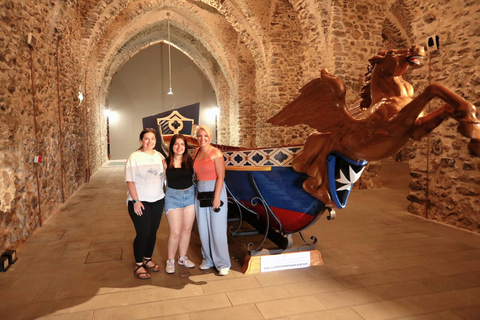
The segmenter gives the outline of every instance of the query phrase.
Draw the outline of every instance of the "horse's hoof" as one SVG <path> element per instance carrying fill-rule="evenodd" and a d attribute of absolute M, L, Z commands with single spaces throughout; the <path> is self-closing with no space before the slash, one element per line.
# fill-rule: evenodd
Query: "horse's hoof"
<path fill-rule="evenodd" d="M 480 140 L 480 123 L 466 122 L 460 122 L 460 123 L 457 128 L 457 131 L 464 136 L 475 140 Z"/>
<path fill-rule="evenodd" d="M 480 157 L 480 140 L 476 139 L 472 139 L 468 144 L 468 148 L 471 154 L 477 157 Z"/>

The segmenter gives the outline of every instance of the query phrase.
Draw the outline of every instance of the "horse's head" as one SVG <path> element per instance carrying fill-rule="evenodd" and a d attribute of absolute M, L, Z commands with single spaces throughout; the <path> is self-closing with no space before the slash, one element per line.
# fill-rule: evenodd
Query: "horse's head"
<path fill-rule="evenodd" d="M 381 51 L 375 56 L 368 60 L 372 65 L 384 75 L 396 76 L 400 76 L 406 73 L 409 67 L 417 68 L 421 66 L 421 61 L 424 57 L 425 53 L 424 48 L 420 46 L 413 46 L 409 49 L 392 50 Z"/>
<path fill-rule="evenodd" d="M 373 82 L 384 81 L 386 77 L 392 77 L 401 76 L 406 73 L 409 67 L 417 68 L 421 66 L 421 61 L 425 54 L 424 48 L 420 46 L 412 46 L 410 49 L 388 50 L 381 51 L 375 56 L 369 59 L 370 65 L 368 69 L 368 72 L 365 77 L 366 79 L 364 87 L 362 89 L 361 96 L 362 100 L 360 106 L 361 109 L 366 110 L 372 105 L 371 84 Z"/>

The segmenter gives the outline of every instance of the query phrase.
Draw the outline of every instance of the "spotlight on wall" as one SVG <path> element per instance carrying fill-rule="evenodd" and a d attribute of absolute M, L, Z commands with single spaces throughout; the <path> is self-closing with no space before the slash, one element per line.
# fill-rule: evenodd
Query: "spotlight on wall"
<path fill-rule="evenodd" d="M 209 119 L 216 119 L 218 117 L 219 113 L 219 108 L 217 107 L 213 107 L 209 109 L 207 109 L 207 112 L 206 110 Z"/>
<path fill-rule="evenodd" d="M 438 36 L 433 36 L 428 38 L 427 43 L 428 49 L 431 49 L 432 51 L 439 50 L 440 45 L 439 36 L 437 35 Z"/>
<path fill-rule="evenodd" d="M 28 33 L 27 36 L 27 43 L 31 48 L 35 48 L 37 44 L 37 40 L 33 35 L 32 33 Z"/>
<path fill-rule="evenodd" d="M 1 256 L 0 259 L 0 272 L 4 272 L 7 271 L 10 266 L 9 262 L 8 257 Z"/>
<path fill-rule="evenodd" d="M 15 250 L 8 250 L 2 254 L 0 258 L 0 272 L 5 272 L 11 265 L 17 261 L 17 255 Z"/>
<path fill-rule="evenodd" d="M 78 94 L 79 104 L 81 104 L 84 98 L 82 91 L 79 91 Z"/>
<path fill-rule="evenodd" d="M 7 257 L 9 261 L 10 264 L 14 264 L 18 259 L 17 255 L 16 250 L 6 250 L 2 255 L 2 257 Z"/>
<path fill-rule="evenodd" d="M 120 116 L 118 112 L 117 111 L 106 108 L 103 111 L 107 125 L 110 124 L 116 124 L 119 117 Z"/>

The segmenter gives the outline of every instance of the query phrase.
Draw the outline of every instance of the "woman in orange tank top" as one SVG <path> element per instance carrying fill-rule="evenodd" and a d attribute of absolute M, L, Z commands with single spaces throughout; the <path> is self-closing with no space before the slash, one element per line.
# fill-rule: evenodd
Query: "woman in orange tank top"
<path fill-rule="evenodd" d="M 202 253 L 203 259 L 199 269 L 204 270 L 215 267 L 220 275 L 227 275 L 231 266 L 227 238 L 227 198 L 226 189 L 224 184 L 225 168 L 225 163 L 221 151 L 210 144 L 212 136 L 211 129 L 202 125 L 197 127 L 197 139 L 199 146 L 195 154 L 194 169 L 197 179 L 197 192 L 203 192 L 214 191 L 214 198 L 211 207 L 201 207 L 199 201 L 196 196 L 195 203 L 195 210 L 200 239 L 202 244 Z"/>

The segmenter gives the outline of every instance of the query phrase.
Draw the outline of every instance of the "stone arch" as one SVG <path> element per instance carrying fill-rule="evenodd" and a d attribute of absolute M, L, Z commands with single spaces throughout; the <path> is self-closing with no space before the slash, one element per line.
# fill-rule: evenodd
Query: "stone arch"
<path fill-rule="evenodd" d="M 209 44 L 209 48 L 205 47 L 201 41 L 193 35 L 191 30 L 180 29 L 181 25 L 171 16 L 170 20 L 171 38 L 171 44 L 188 56 L 202 71 L 210 82 L 215 91 L 220 89 L 216 79 L 224 76 L 229 87 L 235 87 L 231 69 L 226 58 L 218 55 L 222 51 Z M 110 48 L 109 54 L 110 59 L 100 62 L 98 68 L 101 70 L 105 70 L 102 78 L 101 92 L 105 95 L 113 76 L 123 63 L 136 53 L 146 47 L 159 42 L 167 42 L 167 21 L 164 19 L 141 29 L 135 33 L 127 40 L 123 40 L 114 47 Z M 165 15 L 164 11 L 161 15 Z"/>
<path fill-rule="evenodd" d="M 93 7 L 89 7 L 90 3 L 86 2 L 81 6 L 83 12 L 82 35 L 83 36 L 82 47 L 84 52 L 90 52 L 100 41 L 107 27 L 111 24 L 110 21 L 118 16 L 122 16 L 124 21 L 129 17 L 128 7 L 134 16 L 141 16 L 147 12 L 164 9 L 167 10 L 176 8 L 192 17 L 197 17 L 207 12 L 212 15 L 218 15 L 228 23 L 242 39 L 246 45 L 252 52 L 257 61 L 257 65 L 263 64 L 265 55 L 263 52 L 262 39 L 265 39 L 262 33 L 261 19 L 253 14 L 249 6 L 243 1 L 219 0 L 221 1 L 209 0 L 176 1 L 156 0 L 134 1 L 128 0 L 102 0 L 96 2 Z M 258 1 L 257 6 L 263 3 L 269 1 Z"/>
<path fill-rule="evenodd" d="M 103 1 L 99 1 L 95 7 L 90 9 L 84 8 L 87 12 L 84 22 L 85 27 L 82 33 L 85 37 L 83 41 L 84 52 L 94 52 L 97 59 L 103 59 L 105 49 L 98 51 L 97 44 L 109 43 L 108 38 L 120 32 L 125 33 L 124 25 L 133 23 L 134 19 L 141 16 L 145 24 L 145 17 L 154 12 L 169 10 L 175 11 L 184 18 L 183 27 L 187 27 L 185 21 L 189 21 L 190 28 L 194 30 L 193 26 L 198 26 L 198 32 L 190 32 L 205 43 L 205 34 L 208 34 L 211 43 L 216 40 L 219 51 L 229 52 L 226 42 L 232 38 L 240 37 L 245 44 L 252 52 L 252 56 L 255 57 L 257 68 L 261 69 L 265 62 L 263 58 L 264 54 L 256 52 L 256 48 L 263 48 L 257 42 L 262 43 L 258 40 L 254 40 L 252 29 L 261 30 L 261 27 L 251 27 L 243 21 L 244 16 L 250 14 L 241 12 L 233 5 L 229 5 L 227 1 L 195 1 L 187 2 L 181 1 L 175 2 L 169 1 L 167 5 L 165 0 L 135 2 L 115 0 L 108 1 L 108 5 Z M 205 13 L 215 19 L 215 28 L 211 27 L 212 22 L 205 18 Z M 225 32 L 213 31 L 219 27 L 219 23 L 223 26 L 219 29 L 232 29 Z M 124 33 L 122 37 L 116 37 L 119 39 L 128 37 Z M 198 6 L 204 11 L 199 13 Z M 262 38 L 256 35 L 257 39 Z M 210 47 L 204 43 L 205 47 Z M 93 63 L 97 62 L 89 60 Z"/>
<path fill-rule="evenodd" d="M 398 19 L 396 15 L 390 11 L 387 14 L 382 26 L 382 36 L 384 43 L 385 47 L 390 48 L 410 47 L 413 44 L 411 38 L 406 29 L 403 25 Z"/>
<path fill-rule="evenodd" d="M 112 75 L 116 70 L 111 68 L 111 66 L 119 64 L 118 60 L 122 61 L 129 56 L 148 44 L 166 40 L 166 15 L 167 11 L 156 11 L 142 17 L 141 21 L 137 20 L 133 22 L 125 29 L 118 33 L 108 32 L 102 37 L 102 45 L 99 46 L 93 56 L 97 56 L 97 61 L 91 61 L 96 65 L 95 70 L 98 70 L 96 78 L 98 82 L 103 78 L 102 72 L 107 75 Z M 199 58 L 197 62 L 207 76 L 210 74 L 207 67 L 208 63 L 203 62 L 207 59 L 201 57 L 208 53 L 207 58 L 213 58 L 218 64 L 231 83 L 232 73 L 230 63 L 225 55 L 229 51 L 224 49 L 220 43 L 214 38 L 201 38 L 201 26 L 196 25 L 181 15 L 174 11 L 168 11 L 171 13 L 170 18 L 172 43 L 176 44 L 183 51 L 189 54 L 190 57 Z M 116 23 L 110 25 L 110 29 L 115 29 Z M 107 73 L 107 67 L 110 67 Z"/>
<path fill-rule="evenodd" d="M 289 0 L 296 13 L 301 27 L 303 36 L 302 41 L 302 47 L 305 48 L 302 53 L 304 57 L 302 63 L 302 68 L 304 72 L 305 83 L 314 78 L 318 77 L 322 68 L 326 68 L 333 72 L 334 71 L 333 54 L 332 46 L 327 43 L 332 36 L 331 29 L 332 20 L 331 15 L 332 6 L 330 1 L 315 1 Z"/>
<path fill-rule="evenodd" d="M 88 83 L 94 84 L 92 88 L 102 88 L 97 93 L 98 102 L 104 104 L 106 94 L 111 78 L 125 60 L 143 48 L 153 43 L 166 40 L 166 32 L 159 31 L 166 22 L 166 11 L 170 12 L 172 42 L 198 65 L 212 85 L 216 93 L 221 112 L 221 117 L 231 112 L 225 109 L 236 108 L 243 108 L 239 104 L 238 93 L 243 90 L 240 86 L 248 85 L 254 81 L 256 72 L 265 64 L 262 54 L 254 54 L 247 46 L 247 42 L 253 44 L 253 40 L 241 41 L 249 37 L 249 33 L 244 30 L 236 31 L 221 14 L 205 4 L 202 5 L 202 11 L 206 8 L 211 19 L 199 18 L 197 4 L 181 2 L 165 5 L 165 1 L 159 1 L 144 3 L 132 3 L 113 1 L 117 16 L 108 19 L 108 23 L 98 24 L 97 28 L 89 28 L 93 30 L 102 29 L 92 34 L 87 47 L 91 48 L 89 59 L 85 64 L 96 72 L 90 74 Z M 256 98 L 249 98 L 247 111 L 251 111 L 252 102 Z M 228 143 L 228 130 L 219 129 L 223 134 Z M 242 61 L 247 63 L 238 63 L 236 58 L 241 51 Z M 251 88 L 246 90 L 252 94 Z M 231 39 L 237 40 L 232 43 Z M 254 45 L 250 47 L 259 47 Z"/>

